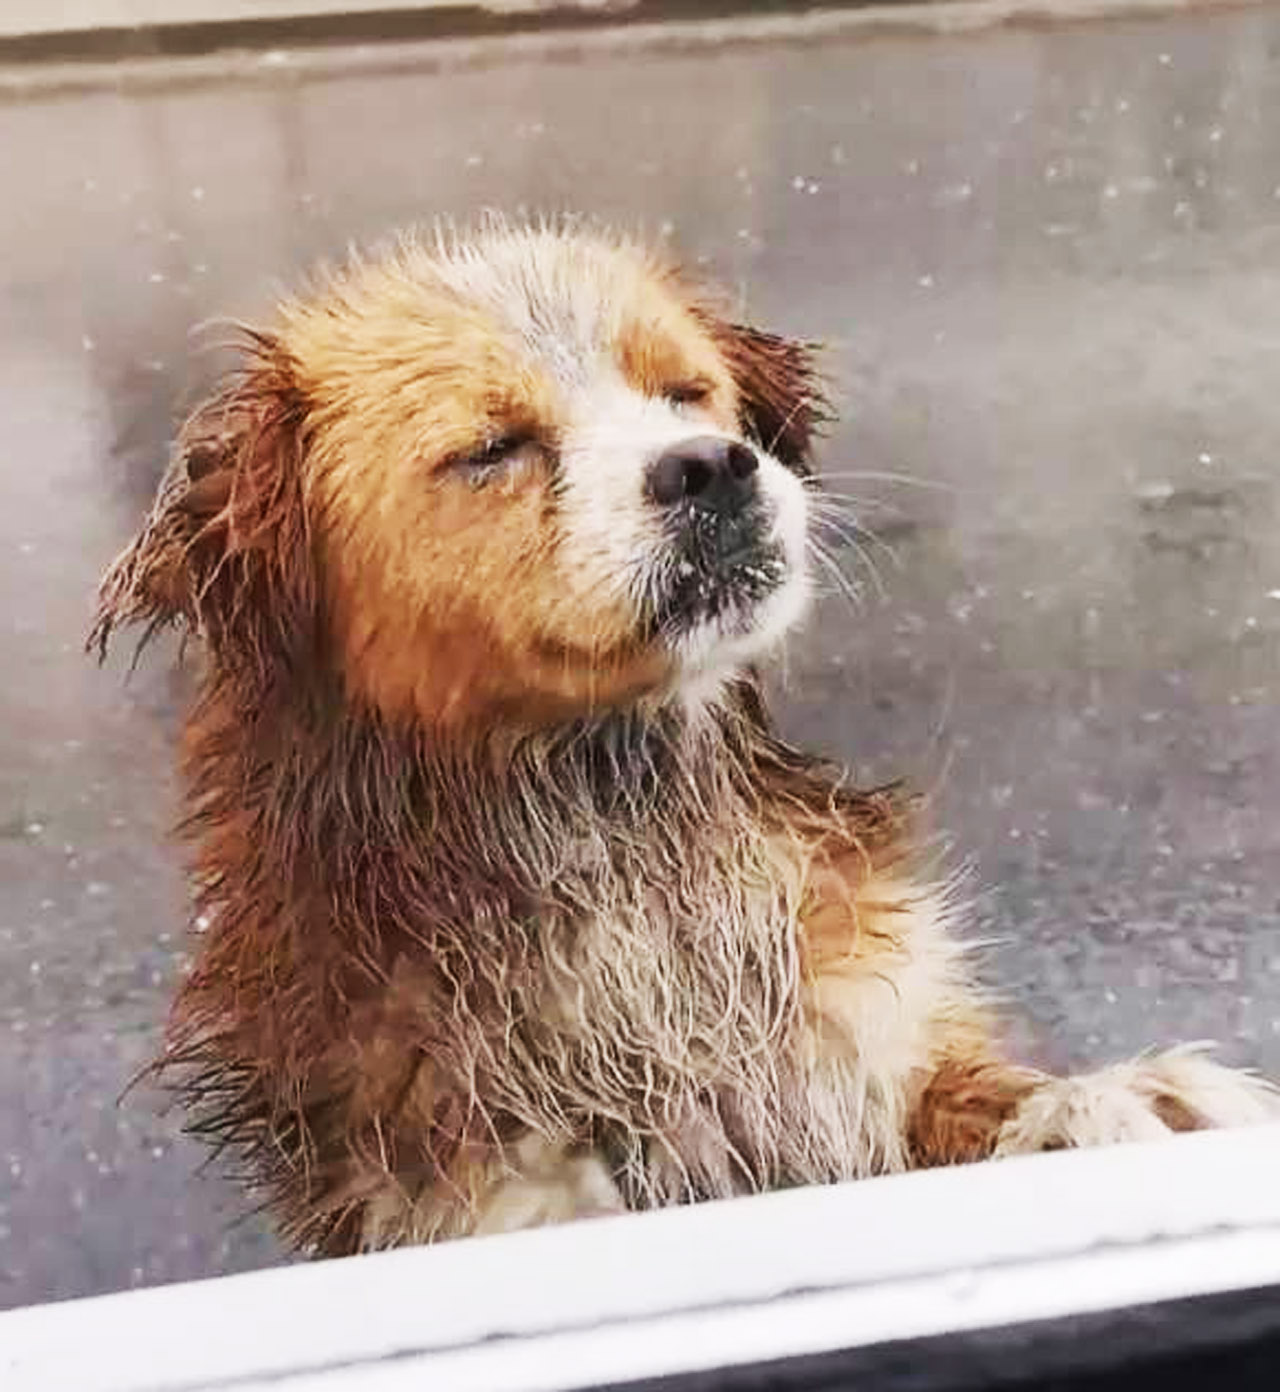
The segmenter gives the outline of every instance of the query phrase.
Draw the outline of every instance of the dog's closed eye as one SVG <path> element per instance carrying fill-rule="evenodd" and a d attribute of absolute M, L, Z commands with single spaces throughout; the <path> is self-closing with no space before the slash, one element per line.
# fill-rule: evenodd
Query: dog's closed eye
<path fill-rule="evenodd" d="M 695 409 L 707 405 L 714 391 L 714 384 L 708 379 L 699 378 L 670 385 L 663 390 L 662 396 L 669 404 L 678 409 L 687 408 Z"/>
<path fill-rule="evenodd" d="M 474 484 L 483 484 L 501 476 L 511 476 L 516 472 L 544 461 L 549 456 L 545 442 L 529 429 L 516 429 L 489 436 L 471 448 L 462 450 L 449 457 L 446 464 L 449 470 Z"/>

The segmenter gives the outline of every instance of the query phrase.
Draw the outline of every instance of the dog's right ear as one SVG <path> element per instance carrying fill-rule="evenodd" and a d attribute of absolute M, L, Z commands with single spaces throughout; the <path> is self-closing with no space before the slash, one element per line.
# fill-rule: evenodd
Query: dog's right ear
<path fill-rule="evenodd" d="M 728 367 L 738 391 L 743 424 L 749 436 L 788 468 L 802 475 L 808 475 L 815 436 L 830 416 L 817 366 L 818 346 L 729 320 L 705 307 L 695 307 L 694 313 L 715 342 Z"/>
<path fill-rule="evenodd" d="M 313 620 L 316 589 L 310 538 L 301 492 L 301 469 L 306 446 L 308 409 L 292 360 L 273 336 L 250 331 L 245 334 L 245 362 L 185 424 L 151 513 L 138 536 L 117 558 L 102 581 L 98 613 L 88 642 L 101 658 L 116 627 L 137 622 L 145 623 L 140 648 L 160 629 L 173 625 L 203 637 L 221 661 L 262 670 L 276 657 L 284 656 L 308 631 Z"/>

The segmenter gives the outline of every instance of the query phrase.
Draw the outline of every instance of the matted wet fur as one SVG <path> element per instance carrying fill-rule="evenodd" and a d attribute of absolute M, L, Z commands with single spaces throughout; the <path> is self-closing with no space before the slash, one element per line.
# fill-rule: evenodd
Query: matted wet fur
<path fill-rule="evenodd" d="M 604 235 L 498 226 L 348 266 L 244 339 L 242 366 L 186 426 L 147 525 L 106 576 L 94 641 L 102 651 L 118 624 L 175 625 L 202 640 L 200 691 L 183 736 L 182 759 L 199 922 L 195 966 L 175 1001 L 163 1066 L 181 1093 L 193 1130 L 232 1152 L 296 1245 L 331 1253 L 1037 1149 L 1107 1142 L 1277 1115 L 1269 1086 L 1183 1050 L 1064 1081 L 1006 1061 L 953 934 L 948 895 L 917 877 L 907 802 L 894 790 L 862 791 L 773 733 L 752 668 L 800 613 L 806 582 L 804 523 L 812 436 L 823 410 L 807 347 L 732 323 L 657 257 Z"/>

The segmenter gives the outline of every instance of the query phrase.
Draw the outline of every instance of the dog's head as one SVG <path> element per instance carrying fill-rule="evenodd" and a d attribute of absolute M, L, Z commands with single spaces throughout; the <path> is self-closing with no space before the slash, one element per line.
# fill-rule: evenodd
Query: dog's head
<path fill-rule="evenodd" d="M 797 619 L 807 597 L 805 465 L 818 410 L 811 358 L 804 346 L 728 322 L 696 297 L 672 270 L 627 244 L 565 231 L 497 229 L 430 250 L 412 245 L 381 261 L 355 265 L 283 310 L 273 331 L 252 336 L 243 369 L 189 422 L 147 528 L 116 566 L 105 587 L 102 636 L 120 619 L 181 620 L 207 637 L 214 661 L 258 677 L 319 659 L 338 675 L 349 697 L 392 719 L 409 718 L 441 730 L 505 720 L 537 724 L 646 698 L 706 690 L 761 654 Z"/>

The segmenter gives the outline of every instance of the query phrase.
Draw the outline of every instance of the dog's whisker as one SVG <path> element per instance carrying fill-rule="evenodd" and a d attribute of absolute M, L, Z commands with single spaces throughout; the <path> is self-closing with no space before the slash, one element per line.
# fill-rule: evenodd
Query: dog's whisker
<path fill-rule="evenodd" d="M 953 494 L 958 491 L 955 485 L 941 480 L 884 471 L 855 470 L 835 471 L 824 469 L 820 477 L 820 481 L 887 483 L 907 487 Z"/>
<path fill-rule="evenodd" d="M 835 593 L 844 597 L 856 607 L 860 607 L 862 596 L 856 581 L 846 574 L 842 566 L 816 539 L 810 538 L 810 552 L 819 563 L 825 573 L 831 578 L 835 585 Z"/>
<path fill-rule="evenodd" d="M 899 505 L 882 498 L 870 497 L 863 494 L 849 494 L 823 487 L 807 493 L 807 505 L 819 516 L 828 514 L 846 517 L 851 513 L 855 516 L 869 512 L 884 514 L 893 520 L 905 519 L 910 515 Z"/>
<path fill-rule="evenodd" d="M 828 521 L 821 529 L 830 535 L 842 550 L 847 550 L 865 566 L 869 566 L 877 571 L 877 586 L 883 591 L 883 586 L 872 553 L 872 548 L 881 552 L 896 569 L 901 569 L 899 558 L 891 547 L 881 541 L 872 530 L 849 523 L 838 524 Z"/>
<path fill-rule="evenodd" d="M 800 413 L 808 409 L 812 409 L 813 403 L 809 398 L 803 396 L 798 398 L 787 412 L 782 421 L 777 427 L 766 445 L 766 452 L 772 455 Z"/>

